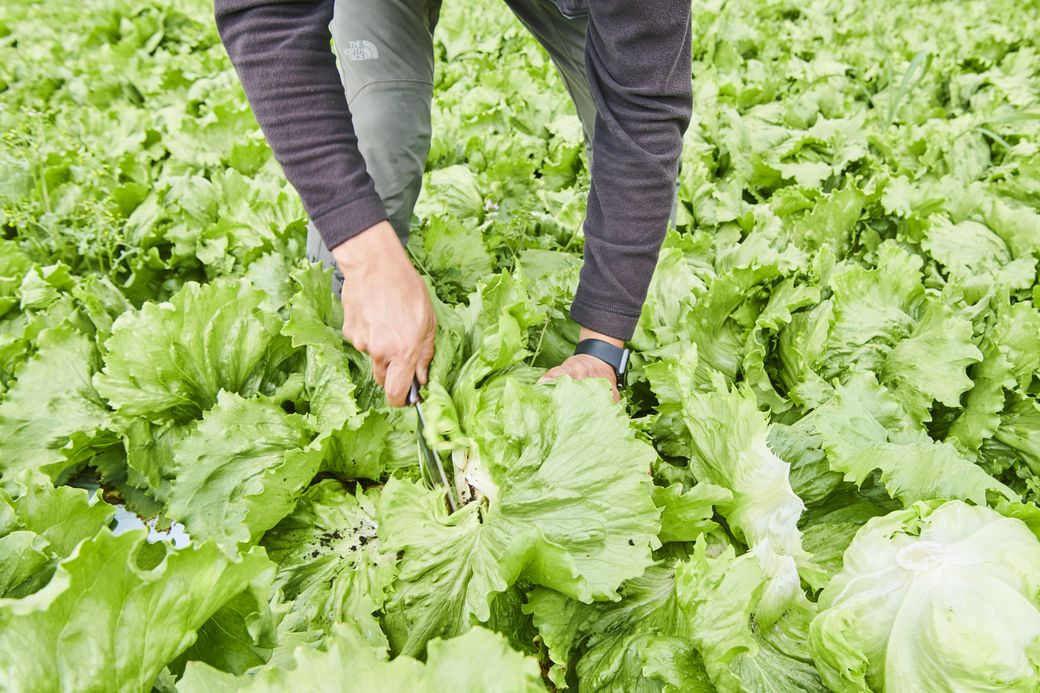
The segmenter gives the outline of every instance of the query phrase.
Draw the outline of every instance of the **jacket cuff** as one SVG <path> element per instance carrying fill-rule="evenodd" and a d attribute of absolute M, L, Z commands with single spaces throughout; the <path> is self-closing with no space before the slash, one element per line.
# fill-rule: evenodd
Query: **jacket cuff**
<path fill-rule="evenodd" d="M 381 221 L 387 220 L 388 216 L 381 199 L 376 193 L 347 202 L 311 219 L 329 251 Z"/>
<path fill-rule="evenodd" d="M 624 311 L 620 311 L 615 308 L 595 305 L 582 300 L 580 296 L 575 298 L 570 309 L 570 317 L 581 326 L 614 338 L 626 341 L 631 338 L 640 317 L 638 313 L 634 314 Z"/>

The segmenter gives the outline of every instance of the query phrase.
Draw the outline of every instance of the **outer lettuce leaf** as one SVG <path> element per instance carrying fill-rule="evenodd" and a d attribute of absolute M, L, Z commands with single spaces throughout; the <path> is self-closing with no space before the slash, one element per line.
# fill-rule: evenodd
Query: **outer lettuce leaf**
<path fill-rule="evenodd" d="M 108 524 L 116 511 L 113 507 L 79 489 L 31 483 L 16 501 L 0 490 L 0 596 L 17 598 L 30 594 L 44 585 L 50 578 L 58 562 L 71 554 L 80 541 L 91 537 Z"/>
<path fill-rule="evenodd" d="M 16 487 L 15 479 L 25 470 L 42 473 L 54 481 L 98 450 L 116 441 L 114 435 L 104 430 L 109 423 L 109 413 L 89 381 L 99 362 L 93 340 L 68 326 L 45 330 L 37 341 L 38 351 L 19 372 L 19 377 L 0 405 L 0 470 L 5 488 L 13 492 Z"/>
<path fill-rule="evenodd" d="M 754 329 L 748 337 L 743 349 L 742 371 L 760 402 L 768 406 L 774 414 L 782 413 L 791 407 L 791 402 L 777 391 L 767 370 L 766 360 L 771 339 L 793 320 L 793 314 L 800 309 L 817 304 L 820 299 L 820 287 L 796 283 L 793 279 L 786 279 L 773 290 L 765 307 L 756 319 Z"/>
<path fill-rule="evenodd" d="M 493 258 L 486 248 L 482 231 L 473 217 L 465 217 L 458 219 L 436 215 L 429 218 L 419 232 L 411 236 L 409 246 L 417 265 L 432 277 L 438 296 L 443 300 L 457 300 L 469 295 L 493 270 Z"/>
<path fill-rule="evenodd" d="M 537 341 L 534 346 L 533 365 L 546 368 L 554 367 L 573 354 L 579 335 L 580 327 L 569 317 L 568 310 L 579 280 L 581 259 L 569 253 L 534 249 L 529 249 L 520 254 L 516 272 L 527 288 L 529 300 L 546 314 L 545 322 L 537 331 Z"/>
<path fill-rule="evenodd" d="M 451 308 L 441 305 L 438 314 L 438 331 L 435 357 L 430 370 L 430 381 L 424 397 L 424 409 L 429 425 L 426 429 L 428 442 L 437 449 L 464 453 L 476 446 L 473 438 L 467 430 L 475 419 L 490 378 L 494 374 L 519 367 L 522 360 L 531 355 L 529 350 L 530 330 L 546 318 L 541 306 L 533 305 L 528 295 L 525 280 L 504 273 L 495 276 L 470 296 L 469 304 Z"/>
<path fill-rule="evenodd" d="M 912 421 L 886 390 L 878 385 L 872 374 L 857 374 L 836 391 L 835 397 L 813 413 L 814 425 L 819 434 L 831 468 L 844 474 L 845 480 L 860 485 L 876 470 L 880 470 L 880 477 L 889 495 L 907 504 L 919 500 L 958 498 L 985 504 L 987 493 L 992 492 L 1013 500 L 1014 493 L 956 450 L 952 445 L 934 441 Z"/>
<path fill-rule="evenodd" d="M 261 598 L 270 586 L 271 565 L 261 552 L 253 552 L 231 560 L 211 542 L 181 550 L 167 550 L 163 544 L 146 545 L 144 530 L 116 536 L 105 530 L 83 542 L 69 558 L 62 562 L 46 587 L 21 599 L 0 599 L 0 682 L 13 687 L 35 690 L 95 690 L 148 691 L 161 669 L 195 640 L 195 631 L 227 601 L 246 589 L 254 589 Z"/>
<path fill-rule="evenodd" d="M 767 443 L 768 421 L 757 408 L 757 400 L 749 390 L 719 390 L 712 392 L 695 392 L 689 385 L 689 367 L 674 363 L 667 368 L 672 383 L 662 376 L 654 383 L 659 397 L 663 402 L 677 394 L 682 397 L 681 417 L 689 433 L 690 471 L 695 480 L 720 487 L 732 494 L 730 500 L 719 502 L 717 507 L 737 536 L 755 550 L 772 572 L 774 578 L 771 588 L 773 612 L 763 607 L 759 616 L 764 620 L 778 615 L 799 591 L 798 563 L 807 563 L 808 555 L 801 546 L 801 534 L 796 525 L 805 505 L 791 488 L 789 465 L 774 454 Z"/>
<path fill-rule="evenodd" d="M 659 691 L 691 693 L 713 693 L 716 689 L 710 684 L 702 659 L 687 639 L 648 632 L 638 632 L 630 635 L 608 639 L 591 649 L 578 663 L 577 672 L 582 685 L 598 691 L 615 691 L 619 693 L 640 692 L 655 693 Z"/>
<path fill-rule="evenodd" d="M 528 593 L 526 602 L 523 607 L 523 612 L 531 615 L 535 627 L 552 663 L 548 673 L 550 680 L 560 689 L 568 687 L 568 677 L 574 682 L 573 664 L 582 641 L 586 638 L 598 614 L 595 605 L 579 602 L 551 589 L 535 588 Z"/>
<path fill-rule="evenodd" d="M 1040 367 L 1040 312 L 1029 302 L 1007 303 L 1006 299 L 996 301 L 996 319 L 983 338 L 982 346 L 983 360 L 972 369 L 970 374 L 975 386 L 967 393 L 963 410 L 951 426 L 948 434 L 958 445 L 971 452 L 977 451 L 984 440 L 993 435 L 1000 423 L 1000 414 L 1005 405 L 1005 390 L 1024 389 Z"/>
<path fill-rule="evenodd" d="M 1025 466 L 1035 474 L 1040 474 L 1040 401 L 1032 397 L 1016 402 L 1008 407 L 1001 417 L 1001 424 L 994 435 L 994 440 L 1016 451 L 1019 458 Z"/>
<path fill-rule="evenodd" d="M 360 635 L 348 628 L 340 627 L 328 639 L 324 651 L 301 647 L 294 652 L 292 666 L 260 669 L 252 675 L 234 677 L 203 665 L 191 664 L 176 688 L 183 693 L 237 691 L 284 693 L 311 691 L 315 693 L 336 693 L 347 688 L 360 691 L 384 691 L 388 693 L 530 693 L 543 690 L 536 661 L 511 650 L 503 637 L 481 628 L 475 628 L 457 638 L 431 641 L 425 664 L 405 655 L 388 661 L 385 649 L 372 648 Z"/>
<path fill-rule="evenodd" d="M 803 407 L 815 407 L 828 398 L 834 388 L 820 372 L 819 362 L 824 357 L 830 328 L 834 318 L 834 303 L 827 299 L 811 310 L 799 312 L 793 315 L 789 325 L 782 330 L 778 340 L 779 378 L 789 398 L 796 404 Z"/>
<path fill-rule="evenodd" d="M 71 292 L 77 303 L 86 315 L 93 327 L 96 339 L 102 341 L 110 336 L 113 322 L 119 315 L 134 308 L 109 276 L 97 274 L 90 274 L 76 278 L 76 283 Z"/>
<path fill-rule="evenodd" d="M 187 661 L 204 662 L 223 671 L 239 674 L 269 661 L 280 644 L 278 634 L 280 614 L 272 610 L 267 595 L 257 590 L 246 590 L 233 597 L 224 604 L 198 629 L 195 642 L 167 667 L 173 673 L 182 674 Z"/>
<path fill-rule="evenodd" d="M 824 378 L 833 378 L 852 368 L 878 370 L 895 343 L 909 335 L 916 322 L 914 317 L 925 297 L 921 276 L 921 259 L 908 253 L 894 243 L 885 243 L 878 250 L 877 269 L 871 269 L 850 265 L 832 275 L 830 283 L 833 294 L 834 317 L 821 365 Z"/>
<path fill-rule="evenodd" d="M 487 507 L 475 502 L 448 516 L 439 490 L 427 491 L 398 478 L 387 484 L 379 505 L 380 535 L 388 550 L 401 556 L 400 573 L 392 600 L 387 604 L 385 622 L 394 650 L 408 654 L 419 653 L 430 638 L 462 632 L 473 621 L 489 620 L 491 599 L 522 577 L 582 601 L 611 598 L 623 580 L 640 575 L 650 563 L 650 552 L 658 530 L 658 512 L 651 499 L 648 470 L 655 456 L 651 448 L 636 439 L 619 405 L 611 402 L 601 382 L 560 381 L 548 389 L 506 381 L 500 400 L 490 404 L 489 427 L 477 433 Z"/>
<path fill-rule="evenodd" d="M 550 676 L 560 689 L 576 681 L 580 690 L 615 691 L 712 691 L 703 664 L 690 639 L 689 622 L 676 597 L 673 567 L 657 565 L 622 585 L 620 601 L 587 605 L 574 601 L 554 591 L 541 588 L 531 591 L 525 611 L 531 613 L 553 661 Z"/>
<path fill-rule="evenodd" d="M 926 421 L 931 418 L 929 412 L 934 400 L 950 407 L 959 407 L 961 395 L 972 387 L 972 382 L 965 373 L 965 368 L 983 359 L 983 355 L 972 342 L 972 326 L 968 320 L 956 316 L 952 309 L 939 302 L 929 302 L 920 320 L 906 338 L 895 345 L 884 361 L 879 372 L 880 381 L 889 387 L 908 413 L 918 421 Z"/>
<path fill-rule="evenodd" d="M 877 253 L 877 267 L 872 269 L 845 262 L 828 279 L 833 296 L 811 311 L 794 315 L 780 334 L 780 378 L 794 402 L 811 407 L 820 405 L 831 393 L 830 381 L 845 380 L 851 372 L 867 370 L 876 372 L 918 422 L 928 421 L 934 399 L 948 406 L 958 406 L 960 396 L 973 385 L 964 370 L 984 357 L 974 343 L 971 323 L 948 306 L 925 295 L 920 259 L 892 243 L 883 243 Z"/>
<path fill-rule="evenodd" d="M 672 232 L 667 235 L 663 244 L 632 343 L 640 351 L 651 351 L 661 346 L 683 341 L 682 329 L 688 319 L 694 297 L 703 295 L 714 272 L 711 262 L 710 237 L 706 234 L 697 238 Z"/>
<path fill-rule="evenodd" d="M 342 304 L 330 290 L 332 271 L 318 263 L 293 272 L 291 276 L 296 290 L 288 302 L 288 318 L 280 331 L 292 339 L 292 346 L 296 348 L 313 347 L 329 353 L 343 352 L 344 342 L 340 332 L 343 320 Z"/>
<path fill-rule="evenodd" d="M 969 219 L 954 224 L 946 215 L 933 215 L 929 220 L 929 226 L 922 247 L 954 277 L 965 279 L 986 271 L 996 271 L 1010 263 L 1012 259 L 1011 253 L 1003 240 L 983 223 Z"/>
<path fill-rule="evenodd" d="M 759 304 L 764 301 L 764 285 L 778 276 L 779 270 L 775 257 L 767 256 L 748 261 L 749 265 L 740 264 L 735 267 L 724 269 L 692 309 L 684 325 L 680 342 L 697 344 L 699 358 L 698 369 L 702 371 L 701 379 L 708 382 L 713 372 L 719 372 L 730 382 L 735 380 L 740 370 L 742 349 L 750 336 Z"/>
<path fill-rule="evenodd" d="M 285 413 L 280 406 L 262 399 L 246 400 L 237 395 L 221 392 L 215 405 L 189 436 L 175 445 L 176 476 L 170 494 L 168 509 L 170 517 L 184 523 L 190 536 L 201 538 L 213 538 L 223 545 L 251 544 L 289 513 L 317 471 L 321 458 L 321 448 L 311 444 L 314 435 L 303 416 Z"/>
<path fill-rule="evenodd" d="M 386 641 L 373 614 L 384 605 L 396 574 L 396 561 L 393 555 L 382 552 L 376 533 L 375 505 L 379 497 L 377 491 L 363 492 L 359 486 L 353 495 L 343 489 L 339 482 L 327 479 L 309 488 L 300 499 L 292 512 L 264 535 L 262 543 L 271 558 L 279 565 L 275 583 L 286 599 L 293 601 L 291 613 L 287 618 L 292 629 L 317 629 L 329 632 L 336 623 L 353 622 L 373 644 Z"/>
<path fill-rule="evenodd" d="M 831 246 L 836 254 L 847 252 L 857 222 L 861 217 L 867 196 L 853 185 L 852 184 L 823 196 L 817 201 L 808 214 L 798 219 L 794 239 L 800 245 L 809 249 L 816 250 L 822 246 Z"/>
<path fill-rule="evenodd" d="M 260 309 L 267 295 L 244 281 L 219 280 L 204 286 L 189 282 L 165 304 L 147 303 L 139 311 L 124 313 L 114 324 L 111 337 L 106 343 L 105 367 L 93 380 L 98 391 L 122 416 L 146 418 L 151 421 L 166 419 L 185 421 L 198 418 L 215 403 L 219 392 L 223 390 L 247 397 L 265 391 L 281 380 L 280 368 L 292 352 L 289 339 L 280 334 L 281 321 L 277 316 Z"/>
<path fill-rule="evenodd" d="M 441 318 L 443 326 L 438 336 L 437 355 L 431 369 L 431 379 L 437 387 L 431 388 L 428 408 L 451 407 L 457 420 L 465 422 L 474 415 L 479 397 L 478 386 L 492 373 L 514 366 L 528 355 L 529 329 L 544 319 L 545 315 L 538 307 L 531 304 L 524 281 L 504 273 L 495 276 L 470 296 L 469 304 L 457 306 Z"/>
<path fill-rule="evenodd" d="M 18 243 L 5 239 L 0 239 L 0 319 L 19 303 L 19 287 L 22 279 L 31 268 L 33 264 L 30 258 L 18 248 Z"/>
<path fill-rule="evenodd" d="M 718 524 L 711 519 L 714 514 L 713 506 L 733 502 L 733 493 L 725 488 L 701 482 L 685 492 L 681 484 L 674 484 L 667 487 L 655 486 L 653 490 L 653 498 L 656 505 L 662 509 L 659 538 L 662 543 L 677 541 L 690 541 L 717 528 Z"/>
<path fill-rule="evenodd" d="M 174 459 L 174 448 L 194 433 L 196 422 L 179 423 L 172 421 L 155 424 L 142 419 L 135 419 L 124 423 L 121 430 L 126 456 L 125 481 L 129 486 L 142 492 L 159 503 L 167 503 L 176 473 L 176 465 Z M 107 478 L 125 471 L 117 465 L 98 465 L 103 477 Z"/>
<path fill-rule="evenodd" d="M 772 577 L 761 567 L 761 563 L 751 552 L 737 557 L 732 547 L 726 547 L 717 555 L 709 555 L 707 541 L 700 540 L 688 562 L 680 563 L 676 570 L 676 589 L 679 604 L 688 615 L 687 629 L 702 658 L 712 684 L 722 693 L 769 693 L 773 691 L 827 691 L 812 663 L 805 641 L 814 606 L 801 596 L 791 602 L 781 617 L 768 626 L 758 619 L 758 610 L 764 605 L 770 609 L 768 594 Z"/>
<path fill-rule="evenodd" d="M 437 169 L 429 173 L 422 200 L 416 206 L 415 213 L 425 218 L 437 214 L 450 215 L 461 218 L 481 218 L 484 211 L 484 200 L 473 172 L 466 164 L 457 164 Z"/>
<path fill-rule="evenodd" d="M 767 440 L 770 447 L 780 458 L 790 463 L 791 467 L 790 478 L 792 489 L 807 505 L 822 502 L 842 485 L 843 475 L 831 469 L 818 432 L 815 427 L 815 410 L 790 425 L 774 423 L 770 426 Z"/>
<path fill-rule="evenodd" d="M 855 492 L 847 491 L 835 494 L 820 506 L 810 508 L 803 517 L 803 544 L 813 557 L 814 564 L 822 569 L 828 582 L 842 568 L 844 552 L 852 541 L 857 531 L 870 519 L 899 508 L 899 504 L 885 499 L 869 498 Z"/>

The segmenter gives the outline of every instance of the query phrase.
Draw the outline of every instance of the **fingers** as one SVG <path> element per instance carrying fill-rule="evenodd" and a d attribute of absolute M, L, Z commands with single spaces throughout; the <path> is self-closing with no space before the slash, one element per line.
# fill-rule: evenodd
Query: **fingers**
<path fill-rule="evenodd" d="M 369 346 L 366 340 L 361 336 L 363 332 L 353 321 L 350 314 L 345 312 L 345 317 L 342 331 L 342 335 L 345 341 L 353 346 L 354 348 L 363 353 L 369 353 Z M 345 310 L 347 305 L 344 305 Z"/>
<path fill-rule="evenodd" d="M 381 387 L 385 387 L 385 383 L 388 369 L 388 362 L 383 358 L 372 357 L 371 361 L 373 377 L 377 384 Z"/>
<path fill-rule="evenodd" d="M 386 369 L 384 389 L 388 401 L 392 406 L 399 407 L 405 406 L 410 388 L 416 371 L 414 358 L 410 360 L 406 359 L 391 361 Z"/>
<path fill-rule="evenodd" d="M 538 383 L 545 383 L 555 379 L 565 374 L 565 371 L 562 365 L 550 369 L 539 379 Z"/>
<path fill-rule="evenodd" d="M 420 383 L 424 385 L 427 384 L 429 373 L 429 365 L 434 355 L 435 341 L 434 343 L 435 331 L 435 322 L 424 339 L 419 350 L 416 365 L 416 375 Z"/>
<path fill-rule="evenodd" d="M 565 375 L 575 380 L 583 380 L 587 378 L 604 378 L 611 384 L 613 400 L 620 401 L 620 395 L 616 382 L 616 376 L 611 367 L 595 358 L 584 355 L 576 355 L 569 358 L 560 365 L 549 370 L 539 379 L 538 383 L 545 383 Z"/>

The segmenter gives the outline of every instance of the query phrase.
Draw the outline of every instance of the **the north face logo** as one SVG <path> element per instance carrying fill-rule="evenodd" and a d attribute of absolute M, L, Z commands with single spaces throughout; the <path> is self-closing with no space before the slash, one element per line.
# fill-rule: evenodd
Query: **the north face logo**
<path fill-rule="evenodd" d="M 379 55 L 377 48 L 371 41 L 365 40 L 356 40 L 348 42 L 347 53 L 347 58 L 351 61 L 360 61 L 378 59 Z"/>

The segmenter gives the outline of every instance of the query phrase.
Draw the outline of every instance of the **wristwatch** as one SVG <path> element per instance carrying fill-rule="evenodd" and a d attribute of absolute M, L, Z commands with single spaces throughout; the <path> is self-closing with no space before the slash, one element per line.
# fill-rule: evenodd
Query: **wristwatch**
<path fill-rule="evenodd" d="M 575 349 L 575 354 L 585 354 L 596 358 L 610 365 L 614 370 L 619 388 L 625 384 L 625 376 L 629 362 L 630 350 L 626 348 L 618 347 L 608 342 L 594 338 L 590 338 L 579 341 Z"/>

